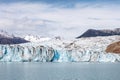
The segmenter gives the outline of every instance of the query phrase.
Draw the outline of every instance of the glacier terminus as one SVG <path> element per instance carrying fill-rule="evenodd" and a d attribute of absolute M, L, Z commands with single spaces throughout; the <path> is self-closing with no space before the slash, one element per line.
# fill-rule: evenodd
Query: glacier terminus
<path fill-rule="evenodd" d="M 45 41 L 31 42 L 20 44 L 8 45 L 0 45 L 0 61 L 7 62 L 17 62 L 15 61 L 22 62 L 119 62 L 120 60 L 120 56 L 119 54 L 107 53 L 105 52 L 106 46 L 110 44 L 112 42 L 118 41 L 120 38 L 120 36 L 109 36 L 107 37 L 99 37 L 83 38 L 72 40 L 67 41 L 69 40 L 54 39 L 50 39 Z"/>

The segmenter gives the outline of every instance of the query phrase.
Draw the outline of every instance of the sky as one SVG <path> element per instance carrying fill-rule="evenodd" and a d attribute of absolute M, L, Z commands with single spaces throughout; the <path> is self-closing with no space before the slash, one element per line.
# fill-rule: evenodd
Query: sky
<path fill-rule="evenodd" d="M 83 33 L 88 29 L 110 29 L 119 28 L 120 26 L 120 0 L 0 0 L 0 29 L 4 30 L 12 34 L 23 36 L 29 34 L 51 37 L 60 36 L 66 39 L 72 39 L 79 36 Z"/>

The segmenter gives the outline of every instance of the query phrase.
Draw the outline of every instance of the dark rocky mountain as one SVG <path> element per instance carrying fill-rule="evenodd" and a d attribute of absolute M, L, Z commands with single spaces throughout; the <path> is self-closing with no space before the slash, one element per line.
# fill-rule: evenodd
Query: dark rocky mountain
<path fill-rule="evenodd" d="M 15 37 L 14 35 L 10 35 L 6 32 L 2 30 L 0 30 L 0 44 L 17 44 L 29 42 L 24 39 L 19 37 Z"/>
<path fill-rule="evenodd" d="M 109 36 L 116 35 L 120 35 L 120 28 L 117 28 L 113 30 L 103 29 L 105 30 L 100 30 L 90 29 L 88 30 L 80 36 L 76 37 L 79 38 L 86 37 L 90 37 L 103 36 Z"/>

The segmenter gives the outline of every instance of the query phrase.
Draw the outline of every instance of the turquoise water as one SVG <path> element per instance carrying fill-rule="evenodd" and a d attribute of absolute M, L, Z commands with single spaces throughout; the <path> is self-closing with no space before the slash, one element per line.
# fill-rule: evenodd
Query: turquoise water
<path fill-rule="evenodd" d="M 120 63 L 36 63 L 38 62 L 34 63 L 15 63 L 11 62 L 13 63 L 0 63 L 0 80 L 120 80 Z"/>

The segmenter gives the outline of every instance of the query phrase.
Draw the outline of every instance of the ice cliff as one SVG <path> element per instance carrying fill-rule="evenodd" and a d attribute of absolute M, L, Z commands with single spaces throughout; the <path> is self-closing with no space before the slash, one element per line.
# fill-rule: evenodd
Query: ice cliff
<path fill-rule="evenodd" d="M 66 40 L 52 39 L 48 41 L 38 42 L 31 42 L 22 44 L 8 45 L 0 45 L 0 61 L 11 62 L 11 61 L 30 62 L 64 62 L 119 62 L 120 60 L 120 56 L 119 54 L 107 53 L 106 54 L 105 50 L 107 46 L 108 45 L 113 42 L 118 41 L 120 40 L 120 36 L 110 36 L 108 37 L 100 37 L 82 38 L 74 40 L 68 41 Z"/>

